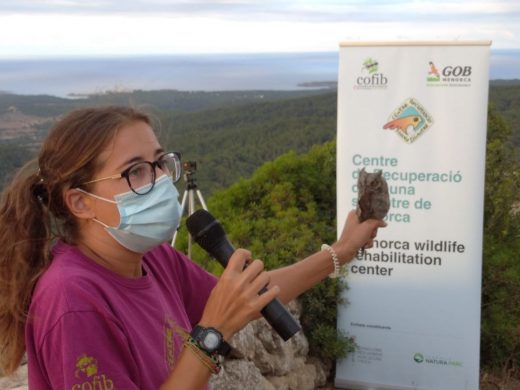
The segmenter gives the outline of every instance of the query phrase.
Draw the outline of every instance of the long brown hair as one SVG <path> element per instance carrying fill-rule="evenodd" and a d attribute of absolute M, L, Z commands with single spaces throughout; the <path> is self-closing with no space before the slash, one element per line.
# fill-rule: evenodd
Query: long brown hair
<path fill-rule="evenodd" d="M 17 174 L 3 193 L 0 202 L 0 369 L 7 374 L 12 373 L 19 366 L 25 350 L 24 329 L 33 289 L 38 278 L 52 261 L 51 249 L 52 241 L 58 238 L 73 244 L 78 236 L 78 226 L 76 220 L 66 206 L 62 195 L 67 189 L 76 187 L 93 178 L 96 172 L 101 168 L 98 156 L 114 137 L 118 129 L 132 122 L 141 121 L 151 124 L 150 118 L 142 112 L 126 107 L 83 108 L 72 112 L 57 123 L 48 135 L 41 148 L 38 158 L 26 164 Z"/>

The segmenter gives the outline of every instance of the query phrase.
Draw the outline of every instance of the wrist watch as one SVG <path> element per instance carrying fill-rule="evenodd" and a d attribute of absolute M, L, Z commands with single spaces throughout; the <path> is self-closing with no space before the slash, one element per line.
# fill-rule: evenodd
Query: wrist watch
<path fill-rule="evenodd" d="M 227 356 L 231 349 L 231 347 L 224 339 L 222 334 L 216 329 L 212 327 L 203 327 L 195 324 L 190 334 L 192 338 L 196 341 L 199 347 L 209 355 L 218 354 L 223 356 Z"/>

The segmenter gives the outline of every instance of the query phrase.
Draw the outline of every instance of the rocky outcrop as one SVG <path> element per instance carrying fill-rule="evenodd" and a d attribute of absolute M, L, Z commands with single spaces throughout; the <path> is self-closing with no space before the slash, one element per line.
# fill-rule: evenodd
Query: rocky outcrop
<path fill-rule="evenodd" d="M 316 359 L 309 358 L 308 354 L 309 348 L 308 342 L 303 332 L 299 332 L 286 342 L 281 339 L 264 319 L 260 319 L 251 323 L 233 337 L 230 343 L 234 349 L 224 363 L 222 372 L 211 379 L 210 383 L 213 390 L 251 389 L 266 390 L 309 390 L 318 388 L 325 385 L 330 368 Z M 294 301 L 289 308 L 297 319 L 300 315 L 300 306 Z"/>
<path fill-rule="evenodd" d="M 0 389 L 5 390 L 28 390 L 27 379 L 27 365 L 23 364 L 16 372 L 16 373 L 8 377 L 0 378 Z"/>

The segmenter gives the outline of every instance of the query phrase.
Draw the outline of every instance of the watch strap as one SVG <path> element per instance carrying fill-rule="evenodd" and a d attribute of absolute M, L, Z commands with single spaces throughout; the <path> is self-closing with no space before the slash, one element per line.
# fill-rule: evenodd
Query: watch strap
<path fill-rule="evenodd" d="M 212 327 L 203 327 L 199 325 L 195 325 L 192 330 L 190 334 L 197 343 L 200 349 L 201 349 L 209 355 L 213 354 L 211 352 L 206 350 L 202 344 L 201 339 L 205 333 L 206 334 L 208 329 L 217 333 L 220 335 L 220 340 L 221 340 L 219 345 L 213 353 L 217 353 L 222 356 L 227 356 L 231 350 L 231 346 L 224 339 L 220 331 Z"/>
<path fill-rule="evenodd" d="M 217 352 L 220 355 L 225 357 L 230 353 L 231 349 L 231 347 L 229 343 L 227 343 L 223 338 L 220 346 L 218 347 Z"/>

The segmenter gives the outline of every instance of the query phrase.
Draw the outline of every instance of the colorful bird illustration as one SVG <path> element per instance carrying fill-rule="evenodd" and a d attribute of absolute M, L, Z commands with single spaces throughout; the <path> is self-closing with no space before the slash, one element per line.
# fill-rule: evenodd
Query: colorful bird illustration
<path fill-rule="evenodd" d="M 383 129 L 398 129 L 402 133 L 407 136 L 411 136 L 415 131 L 417 127 L 421 122 L 421 118 L 416 115 L 411 115 L 409 116 L 401 117 L 387 123 L 383 126 Z"/>
<path fill-rule="evenodd" d="M 432 61 L 429 62 L 430 68 L 429 74 L 430 74 L 436 77 L 440 77 L 439 71 L 438 70 L 435 65 Z"/>

